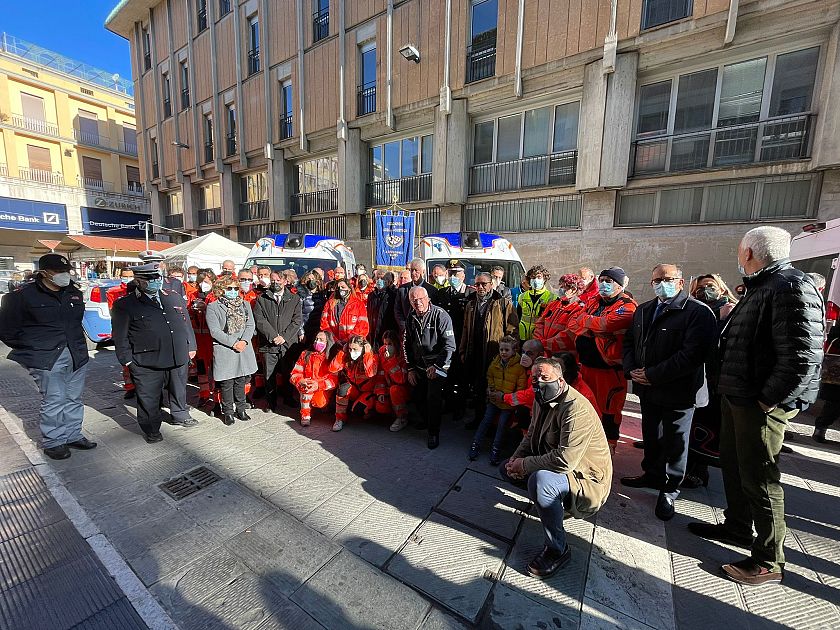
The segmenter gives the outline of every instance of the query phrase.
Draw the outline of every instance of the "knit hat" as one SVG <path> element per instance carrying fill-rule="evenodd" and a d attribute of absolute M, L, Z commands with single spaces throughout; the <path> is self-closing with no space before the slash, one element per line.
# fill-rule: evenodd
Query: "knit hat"
<path fill-rule="evenodd" d="M 610 278 L 619 284 L 623 286 L 626 280 L 627 276 L 626 272 L 620 267 L 611 267 L 600 272 L 599 277 L 605 276 Z"/>

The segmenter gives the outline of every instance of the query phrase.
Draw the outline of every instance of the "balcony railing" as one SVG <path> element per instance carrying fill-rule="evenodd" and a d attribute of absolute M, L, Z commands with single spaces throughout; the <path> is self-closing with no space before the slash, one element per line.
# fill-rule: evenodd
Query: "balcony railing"
<path fill-rule="evenodd" d="M 74 136 L 78 144 L 95 147 L 107 148 L 111 149 L 109 138 L 102 136 L 97 132 L 78 130 L 80 129 L 74 129 Z"/>
<path fill-rule="evenodd" d="M 127 185 L 123 186 L 123 193 L 129 195 L 140 196 L 144 196 L 144 188 L 142 183 L 138 182 L 129 181 Z"/>
<path fill-rule="evenodd" d="M 235 132 L 227 134 L 226 139 L 226 154 L 228 157 L 237 154 L 237 145 L 236 136 Z"/>
<path fill-rule="evenodd" d="M 496 50 L 496 41 L 494 38 L 492 41 L 484 42 L 467 47 L 466 58 L 466 83 L 470 83 L 494 76 L 495 72 Z"/>
<path fill-rule="evenodd" d="M 179 213 L 177 214 L 168 214 L 163 216 L 163 222 L 165 227 L 174 229 L 183 228 L 184 224 L 183 213 Z"/>
<path fill-rule="evenodd" d="M 30 168 L 18 168 L 19 178 L 28 181 L 47 184 L 64 185 L 64 178 L 62 173 L 56 171 L 52 171 Z"/>
<path fill-rule="evenodd" d="M 260 70 L 260 54 L 259 47 L 256 47 L 248 51 L 248 72 L 249 76 L 254 74 Z"/>
<path fill-rule="evenodd" d="M 136 141 L 132 142 L 120 141 L 119 146 L 120 152 L 135 156 L 139 155 L 137 146 Z"/>
<path fill-rule="evenodd" d="M 188 109 L 190 106 L 190 92 L 189 88 L 185 88 L 181 90 L 181 107 L 182 111 Z"/>
<path fill-rule="evenodd" d="M 201 226 L 214 225 L 221 224 L 221 208 L 208 208 L 198 210 L 198 224 Z"/>
<path fill-rule="evenodd" d="M 96 178 L 83 176 L 79 180 L 82 188 L 103 192 L 113 192 L 113 185 L 111 182 L 105 181 L 100 178 Z"/>
<path fill-rule="evenodd" d="M 699 132 L 642 139 L 633 142 L 631 150 L 631 176 L 690 171 L 759 163 L 801 159 L 809 157 L 811 135 L 814 115 L 803 114 L 796 116 L 780 117 L 752 123 L 722 127 Z"/>
<path fill-rule="evenodd" d="M 11 114 L 10 119 L 11 125 L 16 127 L 22 129 L 45 135 L 55 136 L 59 136 L 59 130 L 57 125 L 36 118 L 32 118 L 17 114 Z"/>
<path fill-rule="evenodd" d="M 329 36 L 329 7 L 317 11 L 313 15 L 313 43 L 317 42 Z"/>
<path fill-rule="evenodd" d="M 367 207 L 386 206 L 396 202 L 407 203 L 432 200 L 432 177 L 431 173 L 406 177 L 397 179 L 369 182 L 367 186 Z"/>
<path fill-rule="evenodd" d="M 299 193 L 291 196 L 291 215 L 335 212 L 338 210 L 338 189 L 335 188 L 313 192 Z"/>
<path fill-rule="evenodd" d="M 293 134 L 293 115 L 288 115 L 281 119 L 280 124 L 280 132 L 281 140 L 283 140 L 291 138 Z"/>
<path fill-rule="evenodd" d="M 567 151 L 548 155 L 531 157 L 515 160 L 474 165 L 470 169 L 470 194 L 479 194 L 549 186 L 567 186 L 574 185 L 576 178 L 576 167 L 577 151 Z"/>
<path fill-rule="evenodd" d="M 144 55 L 144 68 L 147 72 L 151 67 L 151 53 L 149 52 L 145 52 Z"/>
<path fill-rule="evenodd" d="M 267 200 L 258 200 L 260 201 L 242 202 L 239 206 L 239 221 L 249 221 L 267 219 L 269 215 L 269 208 Z"/>
<path fill-rule="evenodd" d="M 376 111 L 376 82 L 373 81 L 357 87 L 357 116 L 367 115 Z"/>
<path fill-rule="evenodd" d="M 167 96 L 163 101 L 163 110 L 164 118 L 168 118 L 171 117 L 172 113 L 171 101 Z"/>
<path fill-rule="evenodd" d="M 8 165 L 5 163 L 0 163 L 0 176 L 4 176 L 5 177 L 9 176 Z"/>
<path fill-rule="evenodd" d="M 198 32 L 201 32 L 208 28 L 207 13 L 207 8 L 208 7 L 204 6 L 198 10 L 197 15 L 197 20 Z"/>
<path fill-rule="evenodd" d="M 207 163 L 213 162 L 215 158 L 214 148 L 214 144 L 211 142 L 209 142 L 204 144 L 204 162 Z"/>
<path fill-rule="evenodd" d="M 152 162 L 151 166 L 152 174 L 152 178 L 154 179 L 158 179 L 160 175 L 159 170 L 159 163 L 157 162 Z"/>

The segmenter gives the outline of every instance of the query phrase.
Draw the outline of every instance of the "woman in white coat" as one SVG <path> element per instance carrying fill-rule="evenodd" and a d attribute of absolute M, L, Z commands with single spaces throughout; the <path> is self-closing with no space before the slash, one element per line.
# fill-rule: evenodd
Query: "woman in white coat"
<path fill-rule="evenodd" d="M 257 371 L 256 358 L 251 341 L 255 331 L 255 324 L 250 305 L 241 297 L 239 282 L 235 276 L 221 276 L 214 285 L 213 290 L 216 300 L 209 303 L 206 310 L 206 323 L 213 341 L 213 377 L 221 392 L 223 421 L 225 425 L 232 425 L 237 420 L 250 420 L 246 410 L 245 387 L 251 375 Z"/>

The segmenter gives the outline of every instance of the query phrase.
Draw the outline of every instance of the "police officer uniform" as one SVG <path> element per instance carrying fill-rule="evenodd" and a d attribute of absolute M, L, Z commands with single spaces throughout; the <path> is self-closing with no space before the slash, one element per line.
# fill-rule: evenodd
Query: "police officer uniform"
<path fill-rule="evenodd" d="M 182 281 L 176 278 L 172 278 L 163 275 L 163 288 L 169 292 L 178 294 L 187 302 L 186 290 Z M 139 254 L 139 258 L 145 263 L 153 263 L 158 264 L 164 261 L 164 257 L 161 253 L 151 250 L 147 250 Z"/>
<path fill-rule="evenodd" d="M 136 389 L 138 421 L 148 443 L 161 441 L 160 427 L 162 419 L 161 400 L 164 390 L 168 393 L 172 424 L 183 426 L 194 426 L 198 422 L 189 415 L 186 398 L 187 373 L 190 356 L 196 349 L 196 341 L 185 304 L 180 295 L 163 289 L 152 295 L 141 290 L 138 283 L 138 288 L 115 303 L 112 314 L 113 338 L 117 357 L 121 364 L 129 366 Z M 132 267 L 136 279 L 149 281 L 160 278 L 157 262 Z"/>
<path fill-rule="evenodd" d="M 454 332 L 456 347 L 459 347 L 463 330 L 464 312 L 469 297 L 476 292 L 474 288 L 464 284 L 457 289 L 450 285 L 438 291 L 436 304 L 445 310 L 451 318 Z M 452 410 L 455 419 L 459 419 L 465 412 L 470 380 L 465 371 L 458 352 L 455 352 L 452 358 L 452 362 L 449 372 L 447 391 L 445 393 L 448 399 L 446 407 Z M 451 278 L 456 272 L 465 272 L 465 268 L 459 260 L 451 259 L 447 266 L 447 271 Z"/>
<path fill-rule="evenodd" d="M 82 325 L 84 302 L 82 293 L 69 276 L 71 264 L 65 256 L 58 254 L 46 254 L 39 259 L 39 267 L 43 272 L 37 275 L 35 281 L 22 285 L 20 289 L 6 295 L 0 309 L 0 339 L 13 349 L 8 357 L 28 368 L 42 395 L 40 410 L 40 427 L 43 438 L 42 444 L 45 454 L 55 460 L 70 457 L 69 447 L 89 450 L 97 444 L 88 440 L 81 433 L 84 411 L 81 399 L 89 357 Z"/>

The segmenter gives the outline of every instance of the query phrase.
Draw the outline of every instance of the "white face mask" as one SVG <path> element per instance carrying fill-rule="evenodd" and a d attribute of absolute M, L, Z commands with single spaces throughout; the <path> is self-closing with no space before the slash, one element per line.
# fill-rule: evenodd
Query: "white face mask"
<path fill-rule="evenodd" d="M 57 273 L 52 276 L 51 281 L 56 285 L 60 287 L 65 287 L 69 285 L 71 281 L 71 276 L 69 272 L 60 272 L 62 273 Z"/>
<path fill-rule="evenodd" d="M 203 293 L 207 293 L 211 290 L 212 286 L 209 282 L 203 282 L 200 284 L 200 288 Z"/>
<path fill-rule="evenodd" d="M 265 287 L 268 287 L 271 283 L 271 278 L 269 277 L 265 277 L 261 276 L 259 279 L 260 284 Z"/>
<path fill-rule="evenodd" d="M 435 277 L 435 278 L 438 285 L 442 285 L 446 283 L 447 279 L 447 277 L 443 275 L 439 275 Z"/>
<path fill-rule="evenodd" d="M 349 354 L 352 360 L 358 360 L 362 353 L 358 350 L 350 350 Z"/>

